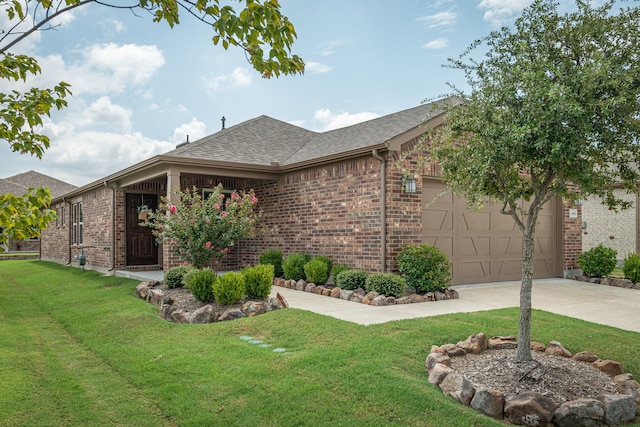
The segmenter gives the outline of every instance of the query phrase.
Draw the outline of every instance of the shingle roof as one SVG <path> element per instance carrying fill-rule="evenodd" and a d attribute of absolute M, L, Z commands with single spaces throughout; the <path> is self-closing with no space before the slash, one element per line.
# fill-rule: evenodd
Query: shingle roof
<path fill-rule="evenodd" d="M 236 125 L 175 149 L 164 155 L 258 165 L 271 165 L 274 161 L 284 166 L 295 164 L 381 144 L 418 126 L 428 119 L 444 113 L 448 100 L 422 105 L 402 111 L 347 127 L 321 133 L 311 131 L 263 115 Z"/>
<path fill-rule="evenodd" d="M 262 165 L 269 165 L 273 162 L 283 163 L 286 158 L 290 156 L 312 138 L 317 135 L 317 133 L 262 115 L 175 149 L 164 155 L 170 156 L 189 157 L 203 159 Z"/>
<path fill-rule="evenodd" d="M 21 173 L 4 179 L 0 179 L 0 194 L 12 193 L 18 195 L 24 194 L 27 189 L 33 187 L 44 186 L 48 187 L 53 198 L 58 197 L 77 188 L 76 186 L 46 175 L 33 171 Z"/>

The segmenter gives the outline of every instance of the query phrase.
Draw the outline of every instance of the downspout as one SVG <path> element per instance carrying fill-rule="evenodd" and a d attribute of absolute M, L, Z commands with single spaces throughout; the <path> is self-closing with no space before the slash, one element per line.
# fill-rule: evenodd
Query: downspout
<path fill-rule="evenodd" d="M 72 251 L 71 247 L 72 243 L 72 228 L 73 230 L 72 224 L 70 224 L 71 220 L 72 210 L 71 211 L 72 204 L 63 197 L 63 205 L 65 208 L 66 213 L 65 214 L 66 218 L 65 219 L 65 224 L 67 224 L 68 234 L 68 261 L 66 265 L 70 265 L 72 262 Z"/>
<path fill-rule="evenodd" d="M 111 210 L 112 214 L 112 226 L 111 230 L 112 240 L 111 245 L 112 263 L 112 267 L 107 272 L 111 272 L 115 270 L 115 244 L 116 238 L 115 240 L 116 226 L 116 193 L 115 189 L 116 185 L 113 183 L 110 187 L 112 190 L 112 206 Z M 104 183 L 105 187 L 107 186 L 106 180 Z M 113 274 L 115 277 L 115 272 Z"/>
<path fill-rule="evenodd" d="M 380 201 L 381 223 L 381 271 L 386 273 L 387 249 L 387 211 L 386 200 L 387 196 L 386 177 L 386 160 L 378 153 L 378 149 L 372 149 L 372 156 L 381 163 L 381 194 Z"/>

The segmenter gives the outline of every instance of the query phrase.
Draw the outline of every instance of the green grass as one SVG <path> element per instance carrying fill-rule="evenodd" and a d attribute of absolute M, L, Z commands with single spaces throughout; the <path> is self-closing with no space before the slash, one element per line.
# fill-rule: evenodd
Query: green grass
<path fill-rule="evenodd" d="M 461 340 L 481 330 L 488 335 L 517 334 L 517 308 L 394 322 L 366 327 L 295 309 L 280 310 L 256 317 L 205 325 L 177 325 L 160 319 L 157 307 L 134 297 L 137 282 L 39 261 L 7 261 L 0 264 L 0 426 L 102 425 L 107 426 L 246 426 L 361 426 L 384 425 L 409 426 L 493 426 L 504 425 L 458 404 L 428 383 L 423 364 L 431 346 Z M 537 311 L 533 312 L 532 339 L 544 342 L 557 339 L 571 351 L 591 350 L 603 358 L 619 360 L 626 371 L 640 375 L 640 334 Z M 284 355 L 239 339 L 244 334 L 288 350 Z"/>

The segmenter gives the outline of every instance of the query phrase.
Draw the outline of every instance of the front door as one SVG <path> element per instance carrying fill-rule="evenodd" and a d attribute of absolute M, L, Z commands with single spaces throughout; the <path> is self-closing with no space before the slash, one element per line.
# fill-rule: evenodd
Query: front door
<path fill-rule="evenodd" d="M 153 210 L 157 209 L 158 199 L 158 195 L 128 193 L 126 201 L 126 221 L 127 265 L 158 265 L 158 246 L 150 228 L 138 225 L 141 221 L 138 217 L 138 207 L 144 205 Z"/>

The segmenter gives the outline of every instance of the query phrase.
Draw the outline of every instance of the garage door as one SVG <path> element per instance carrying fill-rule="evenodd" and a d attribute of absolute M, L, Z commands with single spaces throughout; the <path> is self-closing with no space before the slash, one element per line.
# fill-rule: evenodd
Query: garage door
<path fill-rule="evenodd" d="M 468 284 L 517 280 L 521 279 L 522 235 L 511 217 L 500 213 L 501 204 L 487 204 L 478 213 L 468 208 L 464 199 L 455 197 L 442 182 L 425 180 L 423 187 L 423 200 L 427 205 L 423 210 L 423 241 L 442 250 L 449 258 L 452 263 L 452 284 Z M 559 232 L 555 214 L 556 209 L 555 200 L 550 200 L 540 214 L 536 230 L 534 268 L 535 278 L 555 277 L 558 251 L 557 246 Z"/>

